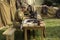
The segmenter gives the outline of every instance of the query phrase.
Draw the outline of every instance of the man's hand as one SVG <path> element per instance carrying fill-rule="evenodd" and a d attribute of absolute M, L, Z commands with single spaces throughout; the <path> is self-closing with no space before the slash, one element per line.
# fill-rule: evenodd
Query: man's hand
<path fill-rule="evenodd" d="M 44 27 L 45 25 L 44 21 L 40 21 L 40 26 Z"/>

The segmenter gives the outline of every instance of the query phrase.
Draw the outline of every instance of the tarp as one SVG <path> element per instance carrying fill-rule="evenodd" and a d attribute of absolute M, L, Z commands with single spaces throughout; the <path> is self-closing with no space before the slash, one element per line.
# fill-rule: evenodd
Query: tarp
<path fill-rule="evenodd" d="M 4 1 L 0 1 L 0 7 L 2 19 L 5 25 L 10 24 L 11 24 L 11 18 L 10 11 L 10 7 L 8 3 Z"/>
<path fill-rule="evenodd" d="M 1 17 L 1 13 L 0 15 L 0 27 L 4 26 L 3 25 Z"/>
<path fill-rule="evenodd" d="M 10 0 L 10 8 L 11 14 L 12 18 L 11 16 L 12 20 L 14 20 L 14 18 L 16 11 L 16 4 L 15 6 L 16 0 Z"/>

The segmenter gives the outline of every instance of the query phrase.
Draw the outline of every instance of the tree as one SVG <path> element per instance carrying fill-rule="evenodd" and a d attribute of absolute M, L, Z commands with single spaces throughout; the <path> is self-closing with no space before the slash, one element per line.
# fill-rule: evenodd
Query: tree
<path fill-rule="evenodd" d="M 49 5 L 47 6 L 52 6 L 50 5 L 54 6 L 58 6 L 60 4 L 60 0 L 44 0 L 44 4 Z"/>

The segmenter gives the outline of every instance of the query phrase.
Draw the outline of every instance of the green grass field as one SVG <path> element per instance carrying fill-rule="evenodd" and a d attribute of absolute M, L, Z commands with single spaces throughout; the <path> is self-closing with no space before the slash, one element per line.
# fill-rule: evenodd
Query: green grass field
<path fill-rule="evenodd" d="M 44 19 L 44 20 L 46 24 L 46 39 L 49 40 L 60 40 L 60 19 Z"/>
<path fill-rule="evenodd" d="M 53 18 L 55 19 L 51 18 L 49 19 L 44 19 L 44 21 L 46 25 L 46 38 L 44 39 L 49 40 L 60 40 L 60 19 Z M 15 31 L 15 40 L 22 40 L 23 38 L 23 32 L 21 32 L 17 31 L 16 33 Z M 40 39 L 39 36 L 40 38 L 39 34 L 41 32 L 38 32 L 41 30 L 39 30 L 37 31 L 36 32 L 36 39 L 39 40 Z M 5 40 L 4 36 L 1 35 L 2 34 L 0 30 L 0 39 L 1 40 Z"/>

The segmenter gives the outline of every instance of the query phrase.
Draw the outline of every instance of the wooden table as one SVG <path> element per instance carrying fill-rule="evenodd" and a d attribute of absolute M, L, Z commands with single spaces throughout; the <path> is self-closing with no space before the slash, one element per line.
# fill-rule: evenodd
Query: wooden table
<path fill-rule="evenodd" d="M 37 26 L 33 27 L 31 27 L 27 26 L 29 27 L 24 26 L 23 28 L 25 32 L 24 35 L 24 40 L 27 40 L 27 30 L 33 29 L 36 30 L 41 29 L 41 40 L 44 40 L 45 34 L 45 26 L 39 26 L 35 27 Z"/>

